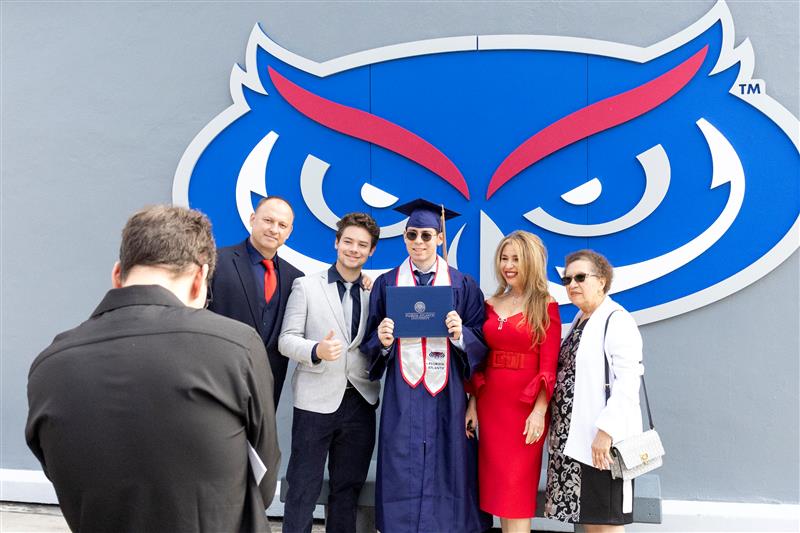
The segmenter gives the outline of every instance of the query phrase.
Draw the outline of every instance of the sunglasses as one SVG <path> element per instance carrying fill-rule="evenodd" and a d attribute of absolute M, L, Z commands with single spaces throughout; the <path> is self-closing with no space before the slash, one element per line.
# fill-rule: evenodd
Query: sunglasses
<path fill-rule="evenodd" d="M 568 286 L 574 279 L 577 283 L 583 283 L 588 276 L 599 277 L 595 274 L 587 273 L 579 273 L 572 276 L 565 276 L 561 278 L 561 281 L 564 286 Z"/>
<path fill-rule="evenodd" d="M 408 240 L 412 241 L 416 240 L 419 235 L 423 242 L 430 242 L 435 236 L 436 238 L 436 233 L 425 231 L 419 232 L 415 230 L 409 230 L 405 232 L 405 236 Z"/>

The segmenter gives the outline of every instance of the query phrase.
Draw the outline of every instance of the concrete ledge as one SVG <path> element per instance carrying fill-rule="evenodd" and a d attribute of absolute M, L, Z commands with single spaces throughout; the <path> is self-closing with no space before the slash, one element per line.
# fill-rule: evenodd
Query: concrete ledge
<path fill-rule="evenodd" d="M 662 523 L 662 508 L 660 479 L 658 475 L 643 475 L 635 481 L 634 488 L 634 522 L 639 523 L 658 524 Z M 359 511 L 359 531 L 374 531 L 374 521 L 369 523 L 370 518 L 374 519 L 375 484 L 374 475 L 370 475 L 360 493 L 358 501 Z M 551 531 L 572 531 L 572 526 L 544 519 L 541 514 L 544 506 L 545 475 L 541 476 L 537 498 L 537 518 L 534 523 L 534 529 L 543 529 Z M 326 505 L 329 493 L 327 477 L 317 500 L 318 505 Z M 285 502 L 288 488 L 285 477 L 280 482 L 279 498 L 281 502 Z M 499 520 L 495 517 L 495 526 L 499 526 Z"/>
<path fill-rule="evenodd" d="M 662 521 L 662 504 L 660 478 L 658 475 L 643 475 L 636 479 L 634 483 L 634 506 L 633 511 L 634 523 L 641 523 L 660 524 Z"/>
<path fill-rule="evenodd" d="M 663 518 L 661 525 L 641 524 L 635 523 L 626 527 L 626 531 L 637 532 L 673 531 L 690 532 L 729 532 L 733 531 L 750 532 L 778 531 L 795 532 L 800 531 L 800 504 L 772 504 L 674 500 L 664 500 L 662 504 Z"/>
<path fill-rule="evenodd" d="M 41 470 L 28 470 L 0 469 L 0 500 L 31 503 L 54 504 L 58 503 L 54 487 Z"/>
<path fill-rule="evenodd" d="M 661 500 L 661 524 L 637 523 L 626 527 L 626 531 L 683 531 L 687 532 L 732 531 L 761 532 L 766 531 L 800 531 L 800 504 L 695 501 L 679 500 Z M 0 500 L 17 502 L 57 504 L 55 492 L 51 484 L 40 470 L 26 470 L 0 469 Z M 268 516 L 283 516 L 283 510 L 280 495 L 285 494 L 286 483 L 279 483 L 279 489 L 267 512 Z M 534 529 L 543 529 L 542 525 L 555 523 L 537 518 L 534 522 Z M 315 518 L 323 518 L 322 507 L 318 505 Z M 568 525 L 560 524 L 557 530 L 572 531 Z M 641 494 L 635 503 L 639 507 L 642 498 Z M 644 511 L 636 510 L 636 518 Z M 637 486 L 643 486 L 642 481 L 637 481 Z M 646 499 L 643 505 L 649 505 Z"/>

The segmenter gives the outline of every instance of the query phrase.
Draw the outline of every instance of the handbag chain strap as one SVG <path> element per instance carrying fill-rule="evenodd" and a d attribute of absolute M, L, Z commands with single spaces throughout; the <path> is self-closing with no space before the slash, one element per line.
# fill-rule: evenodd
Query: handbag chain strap
<path fill-rule="evenodd" d="M 605 389 L 606 403 L 607 403 L 611 393 L 610 374 L 610 369 L 608 359 L 608 355 L 605 346 L 605 339 L 610 321 L 611 317 L 617 310 L 611 312 L 607 318 L 604 329 L 603 344 L 605 371 Z M 644 378 L 643 374 L 640 376 L 643 389 L 650 430 L 654 429 L 651 411 Z"/>

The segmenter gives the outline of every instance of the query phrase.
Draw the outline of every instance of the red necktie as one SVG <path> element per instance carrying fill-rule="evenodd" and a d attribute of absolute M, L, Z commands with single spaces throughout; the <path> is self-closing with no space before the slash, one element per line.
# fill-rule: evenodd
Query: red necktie
<path fill-rule="evenodd" d="M 277 284 L 273 261 L 270 259 L 264 259 L 262 262 L 266 268 L 264 280 L 264 294 L 266 302 L 269 303 L 276 290 Z"/>

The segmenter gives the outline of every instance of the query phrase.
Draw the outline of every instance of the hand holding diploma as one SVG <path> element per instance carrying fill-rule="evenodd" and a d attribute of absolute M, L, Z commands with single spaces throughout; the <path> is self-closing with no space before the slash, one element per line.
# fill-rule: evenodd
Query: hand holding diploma
<path fill-rule="evenodd" d="M 460 339 L 462 332 L 462 320 L 458 313 L 454 310 L 449 312 L 446 316 L 445 323 L 448 329 L 448 333 L 451 338 L 456 341 Z"/>
<path fill-rule="evenodd" d="M 383 346 L 387 348 L 391 346 L 394 341 L 393 330 L 394 332 L 394 324 L 393 320 L 387 317 L 383 319 L 379 325 L 378 330 L 378 336 L 380 341 Z"/>

